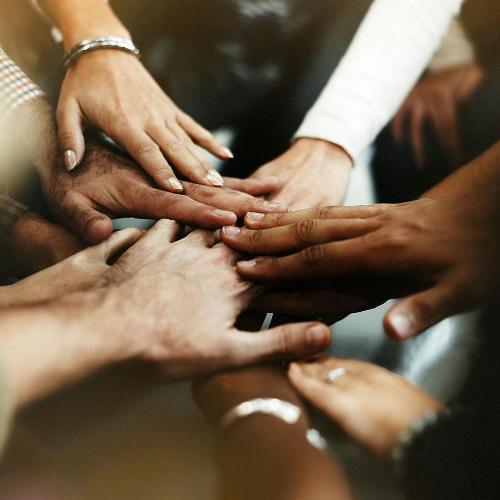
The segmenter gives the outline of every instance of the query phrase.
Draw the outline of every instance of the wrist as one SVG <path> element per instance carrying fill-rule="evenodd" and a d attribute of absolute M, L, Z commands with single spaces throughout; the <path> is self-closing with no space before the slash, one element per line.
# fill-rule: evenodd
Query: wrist
<path fill-rule="evenodd" d="M 304 138 L 299 138 L 294 142 L 293 146 L 301 149 L 305 149 L 318 155 L 322 155 L 332 162 L 332 166 L 337 167 L 348 168 L 350 169 L 353 165 L 352 159 L 345 149 L 334 143 L 322 139 L 303 137 Z"/>

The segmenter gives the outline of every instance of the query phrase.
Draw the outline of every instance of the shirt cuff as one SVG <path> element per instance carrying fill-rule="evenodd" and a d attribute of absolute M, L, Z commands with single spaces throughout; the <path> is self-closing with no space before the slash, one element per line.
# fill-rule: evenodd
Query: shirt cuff
<path fill-rule="evenodd" d="M 301 138 L 311 138 L 325 140 L 341 147 L 347 152 L 355 164 L 370 145 L 369 141 L 357 130 L 351 129 L 345 121 L 334 117 L 317 114 L 307 116 L 302 124 L 294 136 L 294 140 Z"/>

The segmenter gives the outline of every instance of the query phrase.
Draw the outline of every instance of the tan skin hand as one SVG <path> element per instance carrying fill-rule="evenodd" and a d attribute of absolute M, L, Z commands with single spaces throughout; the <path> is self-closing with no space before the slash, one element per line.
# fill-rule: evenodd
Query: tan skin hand
<path fill-rule="evenodd" d="M 352 161 L 348 154 L 340 147 L 326 141 L 315 139 L 301 138 L 294 143 L 288 151 L 273 161 L 259 168 L 252 177 L 261 179 L 275 176 L 278 180 L 278 189 L 267 199 L 280 202 L 295 210 L 326 204 L 342 204 L 345 198 L 352 166 Z"/>
<path fill-rule="evenodd" d="M 323 412 L 343 429 L 349 437 L 382 460 L 388 458 L 402 432 L 429 411 L 438 411 L 444 408 L 439 401 L 397 375 L 375 365 L 355 360 L 347 360 L 330 357 L 323 357 L 308 363 L 292 363 L 289 369 L 289 379 L 292 384 L 303 397 Z M 338 368 L 344 368 L 346 373 L 332 383 L 327 383 L 326 378 L 329 372 Z"/>
<path fill-rule="evenodd" d="M 404 339 L 414 336 L 446 317 L 476 308 L 489 298 L 498 294 L 499 275 L 497 261 L 500 250 L 500 236 L 497 225 L 499 213 L 498 202 L 498 190 L 493 187 L 461 196 L 438 199 L 424 199 L 400 205 L 381 205 L 354 207 L 323 207 L 306 211 L 264 217 L 257 221 L 247 216 L 247 223 L 252 229 L 244 229 L 239 232 L 224 230 L 222 234 L 224 242 L 240 252 L 261 255 L 280 255 L 274 257 L 238 262 L 238 271 L 245 278 L 268 283 L 291 282 L 298 280 L 335 279 L 352 275 L 386 278 L 405 277 L 409 283 L 408 296 L 394 306 L 385 317 L 385 330 L 395 338 Z M 402 295 L 388 295 L 387 298 Z"/>
<path fill-rule="evenodd" d="M 425 166 L 424 136 L 424 124 L 429 123 L 435 131 L 443 151 L 448 154 L 453 163 L 458 166 L 462 158 L 460 119 L 461 106 L 467 101 L 484 77 L 484 71 L 476 62 L 449 69 L 427 74 L 416 86 L 398 112 L 392 122 L 391 126 L 394 137 L 400 142 L 404 141 L 406 129 L 417 164 L 421 168 Z"/>
<path fill-rule="evenodd" d="M 64 153 L 65 165 L 70 170 L 76 167 L 84 157 L 85 143 L 82 131 L 83 122 L 93 123 L 123 147 L 161 188 L 174 193 L 183 191 L 183 186 L 178 180 L 175 172 L 182 174 L 186 179 L 203 185 L 221 187 L 225 182 L 199 150 L 198 145 L 221 159 L 226 160 L 232 157 L 231 152 L 219 144 L 211 134 L 178 108 L 163 91 L 139 60 L 135 56 L 115 50 L 100 50 L 83 56 L 68 70 L 62 86 L 57 109 L 57 117 L 59 128 L 59 137 Z"/>
<path fill-rule="evenodd" d="M 43 194 L 46 202 L 56 217 L 88 244 L 97 244 L 106 239 L 112 232 L 112 217 L 126 216 L 157 219 L 166 218 L 175 219 L 182 223 L 209 229 L 214 229 L 226 224 L 234 224 L 238 217 L 242 218 L 247 211 L 256 209 L 264 211 L 287 211 L 286 207 L 255 198 L 250 194 L 259 195 L 271 192 L 277 186 L 274 179 L 254 180 L 226 179 L 226 189 L 204 186 L 184 182 L 184 194 L 164 192 L 139 168 L 135 162 L 120 154 L 108 150 L 101 146 L 93 145 L 89 147 L 81 166 L 76 171 L 68 173 L 56 165 L 52 165 L 45 170 L 41 177 Z"/>

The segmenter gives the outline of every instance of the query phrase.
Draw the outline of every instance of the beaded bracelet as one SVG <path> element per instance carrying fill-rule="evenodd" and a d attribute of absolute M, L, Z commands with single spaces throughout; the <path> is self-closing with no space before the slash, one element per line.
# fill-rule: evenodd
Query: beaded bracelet
<path fill-rule="evenodd" d="M 46 96 L 44 92 L 35 84 L 27 76 L 8 56 L 0 47 L 0 113 L 4 119 L 13 112 L 20 106 L 34 99 Z"/>

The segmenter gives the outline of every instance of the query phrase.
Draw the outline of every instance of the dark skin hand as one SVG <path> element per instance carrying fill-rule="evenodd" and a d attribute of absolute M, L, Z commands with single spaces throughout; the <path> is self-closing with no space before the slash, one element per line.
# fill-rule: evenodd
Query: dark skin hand
<path fill-rule="evenodd" d="M 500 213 L 497 202 L 498 189 L 470 196 L 434 200 L 426 199 L 395 206 L 337 207 L 292 213 L 278 219 L 266 217 L 259 224 L 260 228 L 278 224 L 278 227 L 258 231 L 243 229 L 239 235 L 223 236 L 225 243 L 238 250 L 259 255 L 282 255 L 284 256 L 238 262 L 238 270 L 245 278 L 265 282 L 344 277 L 352 274 L 384 277 L 399 275 L 412 277 L 422 283 L 423 288 L 395 305 L 386 315 L 384 324 L 387 332 L 395 338 L 404 339 L 414 336 L 448 316 L 473 309 L 498 292 L 499 275 L 497 261 L 500 250 L 500 234 L 496 222 Z"/>
<path fill-rule="evenodd" d="M 351 499 L 352 495 L 340 464 L 326 454 L 315 450 L 304 437 L 310 423 L 305 407 L 286 379 L 286 374 L 282 369 L 271 366 L 259 366 L 246 369 L 222 373 L 193 383 L 193 392 L 195 400 L 213 426 L 220 429 L 219 424 L 222 417 L 227 411 L 246 400 L 262 397 L 275 397 L 294 404 L 301 409 L 302 415 L 298 423 L 291 425 L 269 416 L 255 415 L 239 420 L 222 432 L 217 458 L 220 475 L 218 498 L 226 500 L 280 499 L 293 500 Z"/>
<path fill-rule="evenodd" d="M 147 175 L 131 160 L 117 152 L 110 151 L 102 146 L 95 145 L 87 148 L 87 154 L 79 168 L 72 172 L 66 172 L 59 164 L 39 171 L 44 197 L 49 207 L 58 219 L 74 231 L 81 239 L 89 244 L 96 244 L 107 238 L 112 232 L 112 222 L 110 217 L 128 216 L 157 219 L 166 218 L 173 219 L 186 224 L 211 229 L 234 223 L 248 211 L 278 212 L 288 210 L 284 206 L 252 197 L 268 193 L 274 189 L 276 183 L 274 179 L 262 180 L 252 180 L 226 179 L 226 188 L 216 188 L 184 182 L 184 194 L 169 193 L 159 189 Z"/>
<path fill-rule="evenodd" d="M 27 211 L 18 219 L 2 243 L 2 274 L 17 278 L 23 278 L 53 265 L 82 250 L 84 245 L 75 235 L 60 225 L 52 223 L 35 213 Z"/>

